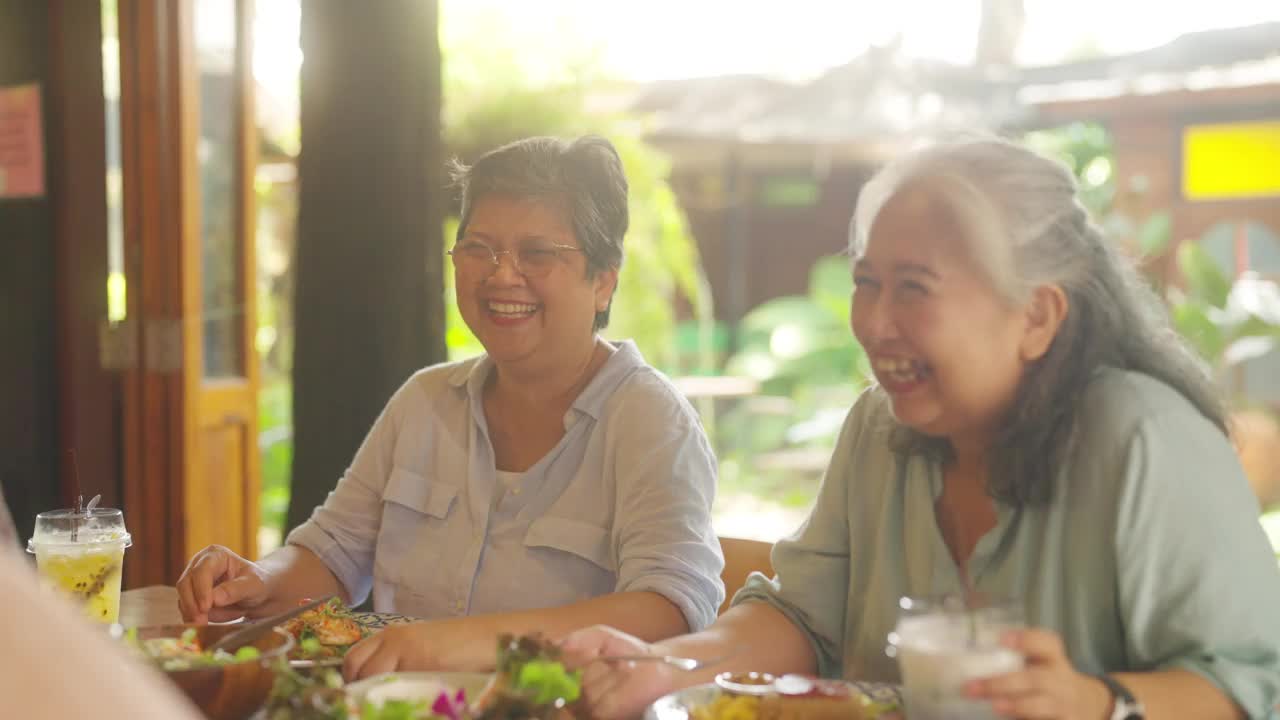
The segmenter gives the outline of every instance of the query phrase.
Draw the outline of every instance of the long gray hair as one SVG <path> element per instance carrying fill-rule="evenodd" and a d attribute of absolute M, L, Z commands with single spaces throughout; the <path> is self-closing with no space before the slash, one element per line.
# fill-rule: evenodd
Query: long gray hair
<path fill-rule="evenodd" d="M 470 167 L 455 159 L 448 170 L 461 196 L 461 216 L 455 240 L 464 236 L 476 202 L 485 195 L 504 195 L 541 201 L 564 209 L 586 258 L 588 278 L 603 270 L 620 269 L 623 261 L 623 240 L 629 225 L 628 184 L 619 155 L 613 145 L 604 137 L 587 135 L 571 141 L 552 137 L 530 137 L 507 144 L 486 153 Z M 595 315 L 594 329 L 600 330 L 608 324 L 612 301 L 610 297 L 609 304 Z"/>
<path fill-rule="evenodd" d="M 1037 286 L 1058 285 L 1068 297 L 1069 310 L 1047 352 L 1027 370 L 989 451 L 988 491 L 994 498 L 1017 506 L 1046 503 L 1051 496 L 1053 472 L 1071 449 L 1082 392 L 1097 369 L 1106 366 L 1142 372 L 1175 388 L 1226 435 L 1226 411 L 1205 367 L 1170 326 L 1164 306 L 1125 258 L 1104 238 L 1080 202 L 1075 178 L 1067 168 L 1012 142 L 979 136 L 920 149 L 886 165 L 861 190 L 850 233 L 850 254 L 856 259 L 864 254 L 871 225 L 883 205 L 904 186 L 924 182 L 961 224 L 963 243 L 994 289 L 1013 306 L 1026 302 Z M 951 444 L 900 425 L 894 431 L 894 446 L 901 452 L 950 458 Z"/>

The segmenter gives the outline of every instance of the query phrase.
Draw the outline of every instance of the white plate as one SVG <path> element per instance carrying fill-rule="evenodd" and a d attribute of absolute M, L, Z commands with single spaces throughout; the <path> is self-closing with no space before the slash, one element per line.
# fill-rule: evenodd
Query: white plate
<path fill-rule="evenodd" d="M 442 691 L 456 692 L 459 688 L 463 690 L 468 703 L 473 702 L 490 679 L 490 675 L 486 673 L 452 672 L 392 672 L 371 677 L 347 685 L 345 689 L 349 699 L 359 704 L 366 700 L 377 703 L 393 699 L 434 701 Z"/>

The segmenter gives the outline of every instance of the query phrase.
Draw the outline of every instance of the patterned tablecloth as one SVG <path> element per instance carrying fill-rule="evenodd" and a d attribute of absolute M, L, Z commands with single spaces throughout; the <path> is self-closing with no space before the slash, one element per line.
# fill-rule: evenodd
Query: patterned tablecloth
<path fill-rule="evenodd" d="M 409 623 L 419 619 L 403 615 L 387 613 L 361 612 L 357 611 L 352 613 L 353 616 L 361 626 L 370 631 L 377 631 L 393 625 Z"/>

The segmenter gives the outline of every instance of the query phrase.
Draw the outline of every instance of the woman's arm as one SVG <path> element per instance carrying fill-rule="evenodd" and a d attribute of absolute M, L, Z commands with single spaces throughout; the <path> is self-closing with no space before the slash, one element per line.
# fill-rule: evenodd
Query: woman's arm
<path fill-rule="evenodd" d="M 605 720 L 635 717 L 647 705 L 661 696 L 681 688 L 709 682 L 720 672 L 766 671 L 777 675 L 789 673 L 814 674 L 818 661 L 806 635 L 776 608 L 764 603 L 747 602 L 736 605 L 705 630 L 650 645 L 611 628 L 593 627 L 570 635 L 563 644 L 566 659 L 571 665 L 583 668 L 583 694 L 591 716 Z M 594 658 L 637 654 L 670 655 L 708 660 L 725 659 L 695 672 L 679 671 L 659 663 L 594 662 Z"/>
<path fill-rule="evenodd" d="M 717 483 L 716 459 L 695 412 L 658 375 L 644 373 L 616 392 L 596 431 L 606 437 L 602 472 L 605 483 L 615 489 L 610 537 L 616 560 L 616 593 L 645 591 L 663 596 L 682 612 L 685 621 L 676 633 L 702 629 L 713 622 L 723 598 L 723 557 L 710 519 Z"/>
<path fill-rule="evenodd" d="M 345 672 L 348 677 L 364 677 L 398 669 L 472 671 L 489 671 L 495 667 L 497 638 L 504 633 L 523 635 L 537 632 L 551 638 L 558 638 L 580 628 L 598 624 L 611 624 L 646 640 L 665 638 L 688 631 L 683 612 L 661 595 L 650 592 L 625 592 L 606 595 L 558 607 L 427 621 L 391 627 L 357 645 L 346 655 Z"/>
<path fill-rule="evenodd" d="M 770 604 L 758 602 L 745 602 L 732 607 L 711 626 L 702 632 L 672 638 L 654 645 L 662 654 L 703 659 L 725 657 L 724 661 L 698 671 L 682 674 L 682 680 L 688 680 L 690 685 L 711 682 L 720 672 L 766 672 L 778 675 L 793 673 L 813 675 L 817 670 L 817 659 L 812 646 L 805 634 L 781 612 Z"/>
<path fill-rule="evenodd" d="M 196 720 L 203 716 L 174 686 L 121 643 L 110 640 L 102 625 L 91 626 L 79 608 L 73 608 L 64 598 L 42 588 L 31 570 L 12 548 L 0 548 L 0 577 L 5 577 L 4 610 L 0 615 L 0 646 L 6 648 L 4 672 L 0 673 L 0 690 L 5 718 L 94 718 L 98 720 Z"/>
<path fill-rule="evenodd" d="M 6 504 L 2 493 L 0 493 L 0 550 L 7 549 L 2 546 L 9 545 L 16 545 L 19 539 L 10 513 Z"/>
<path fill-rule="evenodd" d="M 1003 643 L 1026 658 L 1025 669 L 1003 675 L 969 682 L 964 688 L 969 697 L 990 701 L 994 711 L 1002 717 L 1033 717 L 1045 720 L 1111 720 L 1115 701 L 1108 686 L 1097 677 L 1078 672 L 1067 655 L 1062 639 L 1057 633 L 1042 629 L 1029 629 L 1010 633 Z M 1234 720 L 1245 717 L 1243 711 L 1212 683 L 1193 672 L 1185 670 L 1160 670 L 1148 672 L 1111 674 L 1143 705 L 1147 720 L 1176 720 L 1182 718 L 1196 718 L 1200 720 Z"/>
<path fill-rule="evenodd" d="M 1144 673 L 1117 673 L 1112 676 L 1128 689 L 1143 706 L 1148 720 L 1174 720 L 1182 718 L 1194 718 L 1206 720 L 1238 720 L 1246 717 L 1242 709 L 1228 698 L 1219 688 L 1199 674 L 1185 670 L 1169 670 Z M 1111 716 L 1103 715 L 1100 720 L 1106 720 Z"/>
<path fill-rule="evenodd" d="M 270 574 L 279 593 L 292 595 L 294 599 L 311 598 L 318 598 L 330 595 L 338 595 L 349 605 L 353 601 L 340 582 L 319 557 L 305 547 L 291 545 L 280 548 L 257 562 L 266 572 Z"/>

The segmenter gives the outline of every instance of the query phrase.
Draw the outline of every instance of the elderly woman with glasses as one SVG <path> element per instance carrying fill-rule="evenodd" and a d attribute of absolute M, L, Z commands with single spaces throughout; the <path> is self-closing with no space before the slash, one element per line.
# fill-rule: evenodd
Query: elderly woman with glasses
<path fill-rule="evenodd" d="M 653 699 L 722 671 L 756 671 L 899 682 L 899 665 L 884 649 L 909 596 L 1009 598 L 1028 625 L 1005 633 L 998 654 L 975 654 L 972 635 L 946 656 L 947 633 L 936 629 L 899 650 L 902 667 L 926 654 L 953 660 L 946 670 L 907 683 L 907 716 L 1063 720 L 1275 718 L 1280 695 L 1280 573 L 1257 519 L 1259 510 L 1229 441 L 1224 409 L 1201 365 L 1170 330 L 1164 309 L 1129 264 L 1090 222 L 1069 169 L 1015 144 L 987 137 L 922 148 L 887 165 L 861 190 L 850 235 L 853 281 L 851 328 L 871 360 L 877 383 L 856 401 L 845 422 L 817 501 L 804 526 L 773 549 L 774 579 L 753 575 L 726 613 L 703 632 L 651 645 L 604 628 L 576 632 L 563 646 L 577 660 L 645 652 L 701 658 L 732 656 L 706 673 L 682 673 L 656 663 L 591 663 L 583 672 L 584 695 L 594 718 L 630 718 Z"/>
<path fill-rule="evenodd" d="M 723 560 L 709 520 L 716 473 L 715 458 L 692 408 L 667 379 L 646 363 L 633 343 L 602 339 L 618 277 L 628 223 L 627 180 L 612 144 L 590 135 L 571 142 L 534 137 L 493 150 L 470 167 L 455 166 L 455 183 L 461 190 L 461 222 L 451 251 L 460 314 L 487 351 L 479 358 L 428 367 L 411 377 L 390 401 L 334 490 L 308 521 L 288 535 L 286 547 L 253 564 L 216 545 L 194 556 L 178 585 L 183 616 L 197 622 L 280 611 L 302 598 L 335 594 L 357 604 L 372 592 L 374 610 L 421 617 L 425 621 L 391 628 L 351 648 L 345 663 L 348 677 L 400 669 L 488 669 L 494 662 L 497 635 L 538 631 L 554 636 L 594 623 L 614 624 L 651 641 L 701 628 L 712 621 L 725 592 L 719 576 Z"/>

